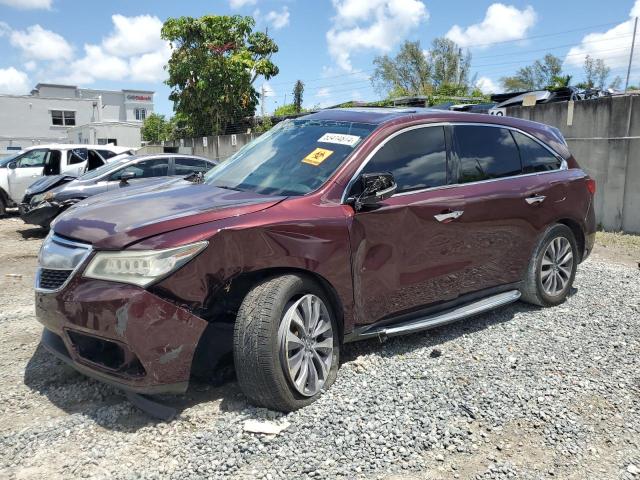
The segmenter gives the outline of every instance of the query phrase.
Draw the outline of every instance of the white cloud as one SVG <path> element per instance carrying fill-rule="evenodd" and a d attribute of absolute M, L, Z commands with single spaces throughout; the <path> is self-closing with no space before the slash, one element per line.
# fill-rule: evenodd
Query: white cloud
<path fill-rule="evenodd" d="M 69 83 L 81 85 L 91 84 L 97 79 L 113 80 L 116 81 L 126 79 L 129 73 L 129 66 L 126 61 L 116 56 L 105 53 L 101 46 L 87 44 L 84 46 L 85 56 L 74 61 L 65 69 L 67 73 L 57 80 L 65 83 Z"/>
<path fill-rule="evenodd" d="M 24 64 L 24 66 L 25 70 L 30 71 L 34 71 L 37 67 L 37 63 L 34 61 L 29 61 Z"/>
<path fill-rule="evenodd" d="M 498 84 L 488 77 L 483 76 L 478 79 L 476 83 L 476 87 L 480 89 L 484 94 L 489 94 L 498 92 L 501 90 Z"/>
<path fill-rule="evenodd" d="M 13 67 L 10 67 L 6 69 L 0 69 L 0 93 L 9 94 L 28 94 L 31 88 L 27 74 L 21 71 L 17 70 Z"/>
<path fill-rule="evenodd" d="M 330 89 L 326 87 L 323 87 L 319 89 L 315 95 L 315 97 L 320 98 L 325 98 L 330 97 L 331 93 Z"/>
<path fill-rule="evenodd" d="M 61 35 L 45 29 L 36 24 L 28 27 L 26 31 L 21 31 L 15 30 L 10 33 L 10 41 L 11 45 L 22 50 L 23 54 L 28 58 L 40 60 L 60 60 L 73 58 L 73 48 Z"/>
<path fill-rule="evenodd" d="M 120 14 L 116 14 L 112 16 L 114 30 L 102 43 L 104 49 L 107 53 L 121 57 L 125 57 L 158 51 L 164 49 L 166 42 L 161 39 L 160 34 L 162 26 L 162 22 L 158 17 L 149 15 L 143 15 L 132 17 L 126 17 Z"/>
<path fill-rule="evenodd" d="M 330 55 L 341 69 L 348 71 L 352 71 L 351 54 L 360 50 L 372 49 L 381 52 L 388 52 L 396 45 L 405 38 L 408 33 L 430 16 L 423 2 L 419 0 L 332 0 L 337 13 L 332 20 L 332 26 L 326 35 Z"/>
<path fill-rule="evenodd" d="M 237 9 L 241 8 L 245 6 L 255 5 L 257 2 L 257 0 L 229 0 L 229 4 L 232 9 Z"/>
<path fill-rule="evenodd" d="M 501 3 L 494 3 L 488 7 L 483 21 L 463 28 L 456 24 L 447 32 L 446 37 L 455 42 L 462 47 L 473 47 L 477 45 L 488 48 L 488 43 L 522 39 L 526 36 L 527 32 L 537 21 L 537 15 L 533 7 L 529 6 L 521 10 L 513 6 L 505 5 Z"/>
<path fill-rule="evenodd" d="M 582 67 L 586 56 L 589 55 L 593 58 L 604 60 L 607 66 L 614 68 L 620 68 L 625 67 L 628 63 L 630 46 L 633 34 L 633 17 L 640 16 L 640 0 L 637 0 L 632 8 L 630 12 L 630 19 L 615 26 L 604 32 L 591 33 L 583 37 L 580 44 L 571 48 L 567 54 L 564 64 L 575 67 Z M 636 38 L 636 47 L 640 39 L 640 32 L 638 32 Z"/>
<path fill-rule="evenodd" d="M 171 55 L 171 50 L 169 45 L 165 45 L 162 49 L 155 52 L 144 54 L 136 57 L 132 57 L 129 61 L 131 75 L 131 79 L 135 81 L 146 82 L 150 83 L 163 81 L 167 78 L 167 73 L 164 68 L 168 61 Z"/>
<path fill-rule="evenodd" d="M 277 30 L 283 28 L 289 24 L 290 17 L 290 13 L 287 6 L 284 6 L 280 12 L 275 11 L 271 11 L 266 14 L 265 20 L 273 26 Z"/>
<path fill-rule="evenodd" d="M 0 0 L 0 4 L 20 9 L 51 9 L 52 0 Z"/>

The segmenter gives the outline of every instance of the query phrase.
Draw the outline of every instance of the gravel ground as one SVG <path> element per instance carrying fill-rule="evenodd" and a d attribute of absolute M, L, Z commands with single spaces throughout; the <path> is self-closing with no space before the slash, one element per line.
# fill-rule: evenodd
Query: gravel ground
<path fill-rule="evenodd" d="M 640 479 L 640 269 L 604 261 L 595 256 L 580 267 L 574 293 L 564 305 L 550 309 L 533 308 L 521 303 L 431 332 L 393 339 L 383 344 L 374 341 L 345 346 L 344 361 L 335 384 L 317 403 L 287 416 L 249 406 L 234 381 L 218 388 L 195 384 L 184 396 L 165 399 L 181 411 L 173 422 L 157 422 L 131 405 L 117 390 L 79 375 L 38 347 L 40 328 L 33 316 L 32 295 L 33 268 L 42 233 L 25 227 L 17 218 L 0 219 L 0 432 L 0 478 L 286 478 L 483 479 L 487 478 Z M 290 425 L 276 437 L 243 432 L 245 420 L 267 420 Z"/>

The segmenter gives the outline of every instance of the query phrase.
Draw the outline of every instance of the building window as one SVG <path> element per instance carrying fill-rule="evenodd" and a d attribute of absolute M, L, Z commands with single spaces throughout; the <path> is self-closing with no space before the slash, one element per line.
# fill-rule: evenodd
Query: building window
<path fill-rule="evenodd" d="M 58 126 L 76 126 L 75 111 L 51 110 L 52 124 Z"/>
<path fill-rule="evenodd" d="M 142 108 L 137 108 L 133 111 L 135 111 L 135 116 L 136 120 L 140 121 L 144 121 L 146 117 L 146 109 Z"/>

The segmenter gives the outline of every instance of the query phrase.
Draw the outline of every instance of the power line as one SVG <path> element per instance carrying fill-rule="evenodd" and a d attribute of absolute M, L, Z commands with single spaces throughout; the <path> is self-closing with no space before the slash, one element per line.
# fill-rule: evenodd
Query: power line
<path fill-rule="evenodd" d="M 543 38 L 592 29 L 622 23 L 627 20 L 619 20 L 621 21 L 611 22 L 587 26 L 579 28 L 544 34 L 525 37 L 519 39 L 482 43 L 484 44 L 475 44 L 473 48 L 493 45 L 513 43 L 517 43 L 529 40 Z M 363 73 L 371 72 L 375 71 L 375 67 L 371 69 L 361 70 L 335 75 L 331 75 L 303 80 L 302 81 L 306 84 L 311 82 L 322 81 L 332 78 L 341 78 L 346 76 L 359 75 Z M 287 85 L 291 83 L 284 81 L 280 82 L 269 83 L 274 86 L 279 85 Z"/>

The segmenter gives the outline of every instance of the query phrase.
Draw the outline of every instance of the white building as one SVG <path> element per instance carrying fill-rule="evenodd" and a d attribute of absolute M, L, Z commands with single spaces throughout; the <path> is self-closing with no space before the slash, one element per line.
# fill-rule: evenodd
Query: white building
<path fill-rule="evenodd" d="M 141 143 L 140 129 L 143 121 L 153 110 L 153 91 L 128 90 L 114 91 L 79 88 L 75 86 L 47 84 L 39 83 L 29 95 L 0 95 L 0 156 L 33 145 L 49 143 L 76 143 L 99 144 L 115 143 L 122 146 L 139 147 Z"/>

